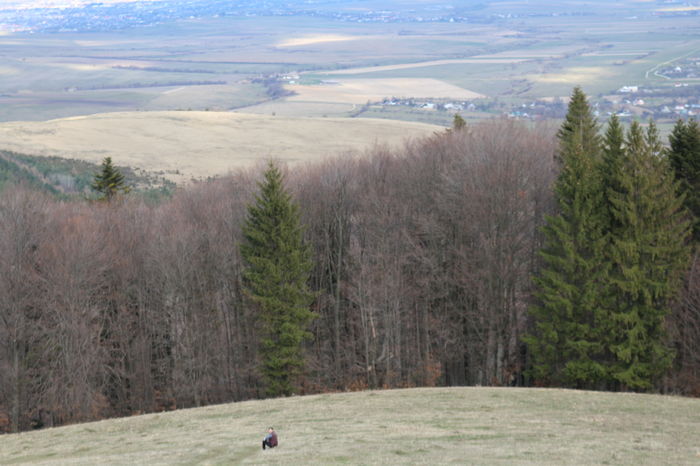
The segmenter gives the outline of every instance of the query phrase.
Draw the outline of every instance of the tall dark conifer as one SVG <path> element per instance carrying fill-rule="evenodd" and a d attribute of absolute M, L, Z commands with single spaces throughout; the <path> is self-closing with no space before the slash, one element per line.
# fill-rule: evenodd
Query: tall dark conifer
<path fill-rule="evenodd" d="M 557 134 L 560 144 L 559 156 L 561 157 L 570 149 L 572 144 L 577 144 L 581 146 L 582 153 L 595 160 L 599 157 L 601 149 L 601 136 L 598 134 L 599 126 L 593 114 L 587 98 L 581 88 L 577 86 L 573 90 L 568 107 L 567 114 L 564 121 Z"/>
<path fill-rule="evenodd" d="M 603 213 L 604 199 L 599 167 L 600 161 L 601 141 L 597 133 L 598 127 L 586 98 L 580 88 L 575 88 L 570 102 L 567 117 L 558 134 L 560 144 L 559 157 L 561 171 L 554 188 L 560 214 L 548 218 L 544 230 L 546 241 L 542 254 L 544 265 L 536 279 L 538 304 L 531 309 L 535 324 L 534 332 L 527 339 L 532 356 L 532 375 L 538 382 L 583 388 L 597 388 L 605 377 L 605 368 L 599 361 L 604 349 L 597 337 L 597 323 L 601 309 L 601 287 L 605 282 L 607 268 L 603 258 L 604 252 L 606 221 Z"/>
<path fill-rule="evenodd" d="M 610 273 L 609 308 L 610 312 L 605 335 L 605 345 L 614 354 L 610 366 L 610 376 L 620 388 L 642 390 L 652 388 L 655 382 L 671 365 L 672 353 L 667 346 L 663 325 L 671 301 L 679 287 L 683 271 L 687 262 L 688 251 L 685 244 L 689 228 L 671 171 L 667 160 L 663 155 L 655 126 L 651 124 L 646 134 L 637 122 L 633 122 L 625 142 L 625 148 L 619 161 L 619 170 L 610 173 L 607 194 L 612 222 L 609 245 L 606 249 L 612 268 Z"/>
<path fill-rule="evenodd" d="M 309 309 L 314 296 L 307 285 L 312 267 L 310 251 L 303 241 L 298 208 L 284 188 L 282 173 L 272 162 L 266 172 L 254 205 L 249 206 L 247 219 L 243 229 L 245 241 L 240 250 L 247 266 L 244 273 L 244 280 L 248 294 L 259 308 L 263 333 L 261 349 L 262 369 L 268 396 L 290 395 L 294 393 L 304 365 L 302 342 L 312 336 L 306 329 L 315 316 Z"/>
<path fill-rule="evenodd" d="M 668 156 L 676 178 L 680 183 L 680 189 L 685 197 L 684 205 L 693 217 L 693 240 L 695 244 L 700 244 L 700 127 L 697 121 L 691 120 L 686 123 L 682 120 L 678 120 L 669 138 L 670 145 Z"/>

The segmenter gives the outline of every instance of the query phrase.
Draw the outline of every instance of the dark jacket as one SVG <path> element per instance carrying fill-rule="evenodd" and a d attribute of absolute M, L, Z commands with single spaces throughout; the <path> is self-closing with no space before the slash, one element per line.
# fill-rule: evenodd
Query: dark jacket
<path fill-rule="evenodd" d="M 271 432 L 273 433 L 268 433 L 268 434 L 265 438 L 265 440 L 270 447 L 276 447 L 278 444 L 278 440 L 276 432 Z"/>

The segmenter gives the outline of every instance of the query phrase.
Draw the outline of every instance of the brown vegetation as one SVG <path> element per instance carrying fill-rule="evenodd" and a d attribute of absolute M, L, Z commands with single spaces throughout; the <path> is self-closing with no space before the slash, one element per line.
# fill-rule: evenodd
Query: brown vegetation
<path fill-rule="evenodd" d="M 552 205 L 553 154 L 555 147 L 552 131 L 503 120 L 456 131 L 444 132 L 398 149 L 377 147 L 361 158 L 338 157 L 288 173 L 286 182 L 300 204 L 307 238 L 316 255 L 311 287 L 318 293 L 313 309 L 318 314 L 306 352 L 308 372 L 303 386 L 304 392 L 440 385 L 522 385 L 526 354 L 520 338 L 527 329 L 532 274 L 538 265 L 539 228 Z M 263 393 L 257 358 L 259 339 L 257 314 L 242 292 L 239 247 L 247 206 L 256 190 L 256 172 L 240 172 L 223 179 L 193 185 L 157 207 L 134 200 L 94 204 L 54 201 L 19 186 L 0 193 L 0 385 L 0 429 L 18 430 L 125 414 L 164 410 L 261 397 Z M 697 280 L 691 280 L 681 317 L 697 323 Z M 685 372 L 697 376 L 699 363 L 696 353 L 687 352 Z M 682 343 L 691 343 L 699 327 L 678 326 Z"/>

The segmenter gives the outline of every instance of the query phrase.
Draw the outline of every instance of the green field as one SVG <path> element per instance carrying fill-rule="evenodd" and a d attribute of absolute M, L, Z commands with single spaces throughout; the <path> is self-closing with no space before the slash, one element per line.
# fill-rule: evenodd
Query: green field
<path fill-rule="evenodd" d="M 665 396 L 544 389 L 477 388 L 439 388 L 331 394 L 245 402 L 82 424 L 0 437 L 0 464 L 150 464 L 285 464 L 536 464 L 687 465 L 700 463 L 700 400 Z M 274 426 L 281 438 L 278 449 L 261 451 L 260 443 L 268 425 Z"/>

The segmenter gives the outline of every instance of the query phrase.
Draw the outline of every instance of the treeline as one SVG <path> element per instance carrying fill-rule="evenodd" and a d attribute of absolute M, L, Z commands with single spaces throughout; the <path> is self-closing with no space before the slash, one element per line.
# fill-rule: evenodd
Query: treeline
<path fill-rule="evenodd" d="M 554 186 L 558 213 L 548 218 L 544 231 L 546 239 L 542 253 L 543 265 L 536 275 L 536 304 L 531 310 L 535 323 L 534 333 L 526 338 L 532 358 L 532 371 L 536 382 L 578 388 L 617 390 L 649 390 L 656 386 L 672 366 L 675 355 L 668 343 L 667 325 L 673 304 L 679 294 L 691 254 L 690 242 L 700 170 L 700 145 L 696 143 L 690 153 L 685 153 L 685 142 L 676 145 L 676 140 L 700 135 L 695 124 L 678 123 L 671 138 L 671 151 L 664 150 L 653 120 L 644 130 L 636 120 L 625 132 L 615 116 L 611 116 L 603 138 L 582 90 L 576 88 L 570 102 L 567 117 L 558 133 L 560 172 Z"/>
<path fill-rule="evenodd" d="M 311 288 L 317 293 L 312 309 L 318 316 L 311 328 L 314 337 L 306 349 L 305 393 L 329 390 L 445 384 L 515 384 L 522 367 L 524 350 L 520 338 L 527 326 L 527 305 L 540 239 L 537 229 L 550 206 L 554 148 L 550 132 L 499 120 L 464 131 L 441 134 L 394 151 L 378 147 L 362 158 L 337 158 L 287 174 L 286 185 L 299 203 L 306 239 L 315 255 Z M 0 307 L 0 360 L 2 376 L 0 404 L 13 430 L 154 410 L 260 397 L 265 394 L 259 371 L 259 317 L 242 290 L 241 229 L 257 188 L 257 173 L 240 173 L 221 180 L 192 186 L 156 207 L 128 199 L 110 203 L 59 202 L 23 188 L 5 189 L 0 198 Z"/>
<path fill-rule="evenodd" d="M 388 387 L 451 385 L 521 385 L 549 382 L 531 371 L 531 352 L 523 341 L 536 329 L 531 312 L 536 288 L 532 278 L 542 270 L 543 226 L 559 211 L 553 187 L 561 168 L 559 143 L 551 129 L 498 120 L 444 132 L 397 149 L 377 147 L 361 157 L 338 157 L 286 173 L 285 186 L 298 204 L 306 240 L 313 254 L 311 335 L 304 349 L 305 372 L 297 393 Z M 132 199 L 92 203 L 58 201 L 23 187 L 3 190 L 0 199 L 0 429 L 18 430 L 136 413 L 263 397 L 266 392 L 260 369 L 261 324 L 259 311 L 244 290 L 244 264 L 240 250 L 249 207 L 258 191 L 259 169 L 184 188 L 159 206 Z M 665 343 L 676 348 L 675 367 L 654 387 L 688 393 L 700 386 L 700 319 L 698 312 L 700 285 L 696 272 L 687 275 L 682 297 L 666 318 L 670 333 Z"/>

